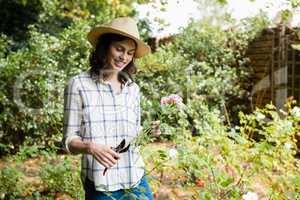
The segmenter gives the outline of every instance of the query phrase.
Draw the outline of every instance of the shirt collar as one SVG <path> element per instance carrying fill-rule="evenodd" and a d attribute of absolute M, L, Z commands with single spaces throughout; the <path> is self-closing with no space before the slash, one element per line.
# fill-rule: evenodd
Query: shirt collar
<path fill-rule="evenodd" d="M 97 83 L 98 82 L 105 85 L 110 85 L 109 81 L 104 80 L 98 76 L 97 75 L 93 75 L 92 74 L 91 79 Z M 124 88 L 128 86 L 132 81 L 130 78 L 128 78 L 124 85 Z M 88 74 L 90 74 L 90 71 L 88 71 Z"/>
<path fill-rule="evenodd" d="M 102 79 L 98 79 L 97 81 L 102 84 L 106 85 L 110 85 L 110 82 Z M 125 88 L 130 82 L 131 81 L 127 80 L 124 85 Z"/>

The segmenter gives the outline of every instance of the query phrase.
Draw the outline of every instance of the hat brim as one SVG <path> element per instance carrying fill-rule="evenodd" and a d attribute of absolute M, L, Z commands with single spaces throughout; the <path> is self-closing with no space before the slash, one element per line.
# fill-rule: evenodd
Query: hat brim
<path fill-rule="evenodd" d="M 104 26 L 100 26 L 93 29 L 89 32 L 87 37 L 89 42 L 90 42 L 93 47 L 96 47 L 98 40 L 99 37 L 104 34 L 108 33 L 112 33 L 122 35 L 132 39 L 136 42 L 137 46 L 137 48 L 135 52 L 135 56 L 133 57 L 138 58 L 142 57 L 145 55 L 151 52 L 151 48 L 141 40 L 127 33 L 120 30 L 109 27 Z"/>

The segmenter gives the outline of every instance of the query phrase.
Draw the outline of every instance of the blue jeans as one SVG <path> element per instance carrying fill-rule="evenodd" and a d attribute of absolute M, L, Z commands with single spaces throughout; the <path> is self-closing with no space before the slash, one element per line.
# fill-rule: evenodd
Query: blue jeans
<path fill-rule="evenodd" d="M 105 192 L 97 191 L 96 192 L 95 187 L 93 182 L 87 179 L 84 185 L 85 195 L 85 200 L 154 200 L 151 189 L 148 184 L 147 178 L 144 176 L 138 186 L 129 190 L 119 190 L 112 192 L 107 193 Z"/>

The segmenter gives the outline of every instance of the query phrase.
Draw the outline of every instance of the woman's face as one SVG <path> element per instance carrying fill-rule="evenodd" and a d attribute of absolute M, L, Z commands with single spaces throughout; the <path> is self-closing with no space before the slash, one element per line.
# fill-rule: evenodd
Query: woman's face
<path fill-rule="evenodd" d="M 135 42 L 131 39 L 126 39 L 122 41 L 115 41 L 111 43 L 108 50 L 107 59 L 108 64 L 114 69 L 118 71 L 120 71 L 124 69 L 132 60 L 134 56 L 136 48 L 136 46 Z"/>

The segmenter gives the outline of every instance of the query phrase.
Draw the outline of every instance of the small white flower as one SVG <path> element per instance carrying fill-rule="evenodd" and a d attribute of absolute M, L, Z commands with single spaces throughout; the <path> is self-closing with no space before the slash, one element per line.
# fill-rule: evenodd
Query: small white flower
<path fill-rule="evenodd" d="M 242 196 L 243 200 L 259 200 L 258 195 L 254 192 L 248 192 Z"/>
<path fill-rule="evenodd" d="M 169 157 L 173 159 L 176 159 L 177 155 L 177 150 L 173 148 L 172 147 L 169 151 Z"/>
<path fill-rule="evenodd" d="M 236 133 L 236 129 L 234 128 L 230 128 L 230 132 L 232 133 Z"/>
<path fill-rule="evenodd" d="M 299 118 L 300 118 L 300 108 L 296 106 L 292 109 L 291 113 L 294 117 Z"/>
<path fill-rule="evenodd" d="M 285 127 L 285 128 L 290 129 L 293 127 L 293 122 L 289 121 L 287 121 Z"/>
<path fill-rule="evenodd" d="M 256 117 L 258 120 L 262 120 L 265 119 L 265 115 L 259 112 L 256 113 Z"/>
<path fill-rule="evenodd" d="M 292 144 L 287 142 L 284 144 L 284 147 L 288 150 L 290 150 L 292 148 Z"/>

